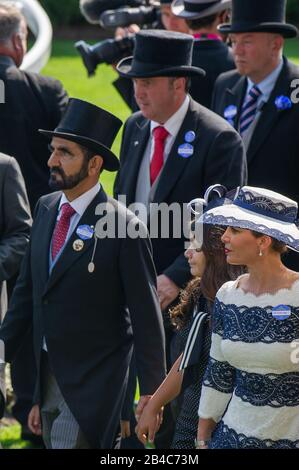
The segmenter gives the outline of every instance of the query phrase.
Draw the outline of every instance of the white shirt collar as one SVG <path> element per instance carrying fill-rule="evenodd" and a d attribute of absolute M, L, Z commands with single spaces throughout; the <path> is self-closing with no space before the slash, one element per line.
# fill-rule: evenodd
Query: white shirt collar
<path fill-rule="evenodd" d="M 99 191 L 100 191 L 101 187 L 100 183 L 98 183 L 89 190 L 71 202 L 69 202 L 64 193 L 62 194 L 59 206 L 59 212 L 61 208 L 61 206 L 65 203 L 69 203 L 71 206 L 76 212 L 81 217 L 85 211 L 88 206 L 94 198 Z"/>
<path fill-rule="evenodd" d="M 186 97 L 180 108 L 165 122 L 163 126 L 173 138 L 176 136 L 187 113 L 189 107 L 190 101 L 190 96 L 186 94 Z M 156 127 L 161 126 L 161 124 L 157 122 L 153 121 L 151 121 L 151 133 Z"/>
<path fill-rule="evenodd" d="M 247 94 L 255 84 L 256 85 L 257 85 L 261 92 L 262 93 L 263 101 L 267 102 L 271 94 L 274 87 L 283 67 L 283 61 L 282 58 L 279 64 L 264 80 L 259 83 L 256 84 L 251 81 L 249 77 L 248 78 L 248 83 Z"/>

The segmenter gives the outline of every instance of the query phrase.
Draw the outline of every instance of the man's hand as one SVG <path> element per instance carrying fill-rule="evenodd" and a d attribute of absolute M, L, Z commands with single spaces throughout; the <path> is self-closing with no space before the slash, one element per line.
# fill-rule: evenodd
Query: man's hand
<path fill-rule="evenodd" d="M 164 275 L 159 275 L 157 278 L 157 290 L 161 308 L 162 311 L 166 310 L 167 307 L 178 297 L 180 290 L 180 288 L 171 280 L 168 277 Z"/>
<path fill-rule="evenodd" d="M 34 405 L 31 410 L 28 417 L 28 426 L 32 433 L 36 435 L 42 435 L 41 421 L 40 416 L 40 410 L 38 405 Z"/>
<path fill-rule="evenodd" d="M 140 27 L 139 26 L 135 24 L 132 24 L 124 28 L 120 27 L 116 28 L 115 35 L 115 39 L 122 39 L 130 34 L 135 34 L 139 32 L 140 31 Z"/>
<path fill-rule="evenodd" d="M 122 420 L 120 422 L 121 438 L 123 439 L 127 438 L 131 436 L 130 425 L 130 421 L 126 421 Z"/>

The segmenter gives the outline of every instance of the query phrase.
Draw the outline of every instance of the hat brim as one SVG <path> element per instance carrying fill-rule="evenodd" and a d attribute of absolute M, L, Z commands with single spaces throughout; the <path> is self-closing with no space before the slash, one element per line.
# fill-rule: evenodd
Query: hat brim
<path fill-rule="evenodd" d="M 184 0 L 174 0 L 171 6 L 171 9 L 174 15 L 186 19 L 198 19 L 212 15 L 224 10 L 231 8 L 232 0 L 223 0 L 215 5 L 211 7 L 207 8 L 200 12 L 192 11 L 186 11 L 184 5 Z"/>
<path fill-rule="evenodd" d="M 204 77 L 207 73 L 202 69 L 197 67 L 191 66 L 187 66 L 171 67 L 160 69 L 158 68 L 154 70 L 150 71 L 134 71 L 132 67 L 133 56 L 122 59 L 119 63 L 116 68 L 118 72 L 122 77 L 131 78 L 139 78 L 162 77 L 183 77 L 187 76 L 189 77 L 196 76 L 200 76 Z"/>
<path fill-rule="evenodd" d="M 299 253 L 299 230 L 295 224 L 281 221 L 265 216 L 263 216 L 233 204 L 227 204 L 207 211 L 200 217 L 199 222 L 206 224 L 210 224 L 222 226 L 229 226 L 252 230 L 269 236 L 286 244 L 291 249 Z"/>
<path fill-rule="evenodd" d="M 251 24 L 228 24 L 230 23 L 224 24 L 220 24 L 217 29 L 220 33 L 227 34 L 234 33 L 265 32 L 279 34 L 286 38 L 294 38 L 298 36 L 299 32 L 298 30 L 294 25 L 277 23 L 264 22 L 264 23 L 255 24 L 249 25 Z"/>
<path fill-rule="evenodd" d="M 79 144 L 89 149 L 94 151 L 95 153 L 103 158 L 103 168 L 108 171 L 117 171 L 119 168 L 119 160 L 109 148 L 98 142 L 92 139 L 87 138 L 83 136 L 79 136 L 74 134 L 64 132 L 46 131 L 48 130 L 39 129 L 40 133 L 49 139 L 56 137 L 62 138 Z"/>

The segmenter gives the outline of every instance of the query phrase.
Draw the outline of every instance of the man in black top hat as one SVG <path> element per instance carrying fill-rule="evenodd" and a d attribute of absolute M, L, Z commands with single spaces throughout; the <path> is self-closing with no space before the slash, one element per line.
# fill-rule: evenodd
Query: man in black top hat
<path fill-rule="evenodd" d="M 225 21 L 228 16 L 228 12 L 231 6 L 231 0 L 174 0 L 171 6 L 173 14 L 177 15 L 178 18 L 185 19 L 190 31 L 194 38 L 194 44 L 192 64 L 205 70 L 207 76 L 198 78 L 193 77 L 191 81 L 190 94 L 194 100 L 211 109 L 212 96 L 214 85 L 217 78 L 221 73 L 231 70 L 235 68 L 233 57 L 231 50 L 223 40 L 223 38 L 217 30 L 217 26 Z"/>
<path fill-rule="evenodd" d="M 237 133 L 222 119 L 190 98 L 187 91 L 188 77 L 204 75 L 204 70 L 191 66 L 193 39 L 190 35 L 156 30 L 147 30 L 136 34 L 136 45 L 133 58 L 126 58 L 118 64 L 118 72 L 122 75 L 133 79 L 136 99 L 141 111 L 131 116 L 125 124 L 120 157 L 120 169 L 117 175 L 114 191 L 115 196 L 125 195 L 127 204 L 142 203 L 148 213 L 149 226 L 151 222 L 150 203 L 165 203 L 169 206 L 173 203 L 178 203 L 180 207 L 194 198 L 202 196 L 209 185 L 219 181 L 230 188 L 243 184 L 246 179 L 246 168 L 243 144 Z M 157 238 L 152 237 L 154 259 L 158 275 L 158 291 L 162 309 L 165 313 L 165 324 L 167 328 L 168 307 L 177 297 L 180 289 L 190 278 L 190 272 L 184 254 L 184 236 L 177 238 L 171 233 L 168 239 L 163 238 L 159 225 Z M 172 330 L 168 327 L 168 346 L 172 335 Z M 181 221 L 177 221 L 176 226 L 181 225 Z"/>
<path fill-rule="evenodd" d="M 298 126 L 299 118 L 299 106 L 294 99 L 294 81 L 299 79 L 299 68 L 283 56 L 284 38 L 296 37 L 298 31 L 294 26 L 285 23 L 285 0 L 233 0 L 232 23 L 218 27 L 221 32 L 230 34 L 237 70 L 221 75 L 216 83 L 213 108 L 219 114 L 227 119 L 241 134 L 247 150 L 248 174 L 248 183 L 252 186 L 263 187 L 283 194 L 299 202 L 298 176 L 299 170 L 298 154 L 299 142 Z M 299 269 L 298 255 L 291 253 L 284 259 L 288 265 L 297 270 Z"/>
<path fill-rule="evenodd" d="M 0 332 L 0 339 L 5 343 L 5 361 L 12 361 L 26 331 L 33 327 L 34 346 L 38 375 L 35 406 L 29 416 L 29 426 L 36 434 L 42 432 L 47 448 L 110 448 L 119 422 L 133 342 L 138 370 L 141 397 L 151 394 L 164 378 L 164 343 L 162 323 L 156 290 L 155 272 L 146 228 L 137 218 L 114 199 L 108 198 L 98 181 L 101 170 L 115 171 L 118 167 L 118 160 L 110 149 L 122 122 L 117 117 L 87 102 L 72 99 L 62 120 L 54 131 L 40 131 L 51 140 L 52 153 L 49 160 L 51 188 L 58 191 L 40 198 L 37 205 L 30 243 L 9 309 Z M 135 237 L 130 238 L 128 227 L 133 230 Z"/>
<path fill-rule="evenodd" d="M 178 17 L 172 12 L 171 7 L 172 0 L 160 0 L 160 5 L 159 9 L 161 21 L 157 22 L 157 26 L 159 29 L 159 23 L 161 23 L 160 27 L 162 27 L 169 31 L 188 33 L 190 29 L 184 19 Z M 123 77 L 118 77 L 113 83 L 113 85 L 133 112 L 138 110 L 138 106 L 134 98 L 134 94 L 133 87 L 131 81 Z M 115 38 L 122 38 L 129 34 L 135 34 L 141 30 L 138 25 L 134 24 L 129 26 L 128 28 L 116 28 Z"/>

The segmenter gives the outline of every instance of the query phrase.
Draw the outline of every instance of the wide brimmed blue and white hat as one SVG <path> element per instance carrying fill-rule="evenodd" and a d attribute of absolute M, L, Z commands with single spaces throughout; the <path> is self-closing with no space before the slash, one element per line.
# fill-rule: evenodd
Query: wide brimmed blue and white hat
<path fill-rule="evenodd" d="M 275 192 L 261 188 L 245 186 L 238 189 L 232 201 L 227 204 L 227 198 L 223 205 L 211 209 L 207 211 L 200 217 L 199 222 L 216 225 L 242 228 L 252 230 L 269 236 L 284 243 L 293 250 L 299 252 L 299 233 L 297 217 L 298 211 L 298 206 L 297 202 Z"/>

